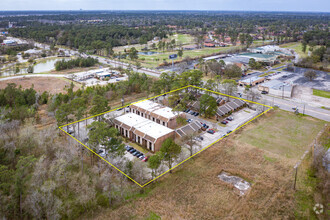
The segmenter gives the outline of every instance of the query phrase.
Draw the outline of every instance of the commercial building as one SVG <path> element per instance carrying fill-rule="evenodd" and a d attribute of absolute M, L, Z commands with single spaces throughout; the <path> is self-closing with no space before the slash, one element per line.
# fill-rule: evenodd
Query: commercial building
<path fill-rule="evenodd" d="M 265 81 L 265 77 L 253 76 L 245 79 L 240 79 L 238 82 L 240 86 L 248 85 L 250 86 L 254 86 L 259 84 Z"/>
<path fill-rule="evenodd" d="M 171 108 L 162 105 L 149 100 L 144 100 L 146 101 L 139 102 L 131 105 L 130 108 L 130 112 L 134 113 L 140 116 L 148 119 L 152 121 L 172 129 L 176 127 L 177 125 L 176 120 L 177 116 L 182 115 L 180 116 L 184 117 L 184 114 L 180 113 L 174 113 Z"/>
<path fill-rule="evenodd" d="M 17 44 L 17 42 L 13 40 L 3 40 L 3 41 L 2 45 L 11 46 L 16 46 Z"/>
<path fill-rule="evenodd" d="M 174 138 L 175 134 L 174 130 L 159 124 L 146 118 L 133 113 L 128 113 L 114 119 L 115 128 L 119 130 L 120 134 L 125 137 L 132 141 L 137 143 L 144 147 L 153 152 L 159 151 L 163 142 L 168 138 Z"/>

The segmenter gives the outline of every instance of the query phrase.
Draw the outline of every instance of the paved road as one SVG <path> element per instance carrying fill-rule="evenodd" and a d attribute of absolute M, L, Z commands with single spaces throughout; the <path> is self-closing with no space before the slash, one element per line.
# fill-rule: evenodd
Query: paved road
<path fill-rule="evenodd" d="M 273 96 L 265 95 L 261 95 L 261 99 L 255 101 L 257 102 L 271 106 L 278 105 L 280 109 L 293 112 L 295 110 L 291 109 L 297 107 L 299 111 L 299 113 L 303 113 L 322 120 L 329 121 L 330 121 L 330 111 L 325 109 L 320 108 L 311 106 L 305 103 L 301 103 L 291 99 L 285 98 L 287 99 L 278 98 Z M 239 91 L 242 95 L 242 99 L 243 98 L 247 99 L 246 95 L 243 92 L 244 88 L 240 87 L 239 86 L 238 93 Z M 254 91 L 259 92 L 256 88 L 252 88 Z"/>
<path fill-rule="evenodd" d="M 280 106 L 281 109 L 289 111 L 295 111 L 291 108 L 298 108 L 299 113 L 303 113 L 319 119 L 324 120 L 329 122 L 330 120 L 330 111 L 325 109 L 320 108 L 311 106 L 307 104 L 296 102 L 292 100 L 283 99 L 269 96 L 267 95 L 262 95 L 262 100 L 265 100 L 267 104 L 273 105 L 275 104 Z"/>
<path fill-rule="evenodd" d="M 34 77 L 61 77 L 59 78 L 64 77 L 65 77 L 68 75 L 56 74 L 29 74 L 25 75 L 20 75 L 8 77 L 2 78 L 0 78 L 0 81 L 3 81 L 8 80 L 21 78 Z"/>

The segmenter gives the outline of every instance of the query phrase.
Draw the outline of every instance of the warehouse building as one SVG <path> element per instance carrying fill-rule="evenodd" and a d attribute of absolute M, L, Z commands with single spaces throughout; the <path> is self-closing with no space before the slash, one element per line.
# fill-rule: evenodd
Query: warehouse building
<path fill-rule="evenodd" d="M 174 138 L 175 133 L 174 130 L 159 124 L 144 117 L 142 117 L 134 113 L 128 113 L 114 119 L 115 128 L 119 130 L 120 134 L 125 137 L 132 141 L 137 143 L 149 150 L 153 152 L 159 151 L 163 142 L 168 138 Z"/>

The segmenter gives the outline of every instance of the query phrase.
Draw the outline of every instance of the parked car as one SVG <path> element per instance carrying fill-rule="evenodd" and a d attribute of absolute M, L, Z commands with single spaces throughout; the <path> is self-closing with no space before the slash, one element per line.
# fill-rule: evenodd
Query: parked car
<path fill-rule="evenodd" d="M 197 116 L 200 114 L 197 112 L 196 112 L 192 115 Z"/>
<path fill-rule="evenodd" d="M 191 111 L 190 114 L 193 115 L 197 112 Z"/>
<path fill-rule="evenodd" d="M 124 108 L 120 108 L 118 109 L 116 110 L 119 111 L 120 111 Z"/>
<path fill-rule="evenodd" d="M 211 134 L 214 134 L 216 132 L 212 129 L 209 129 L 207 132 Z"/>
<path fill-rule="evenodd" d="M 133 156 L 135 156 L 141 152 L 138 151 L 134 151 L 136 152 L 132 153 Z"/>
<path fill-rule="evenodd" d="M 188 119 L 187 122 L 189 123 L 193 121 L 193 119 Z"/>
<path fill-rule="evenodd" d="M 231 116 L 227 117 L 226 119 L 230 121 L 234 120 L 235 119 Z"/>
<path fill-rule="evenodd" d="M 191 109 L 186 109 L 184 112 L 188 113 L 190 110 Z"/>
<path fill-rule="evenodd" d="M 228 121 L 224 120 L 220 122 L 225 125 L 228 124 Z"/>
<path fill-rule="evenodd" d="M 125 147 L 127 151 L 131 150 L 133 148 L 130 146 L 126 145 Z"/>
<path fill-rule="evenodd" d="M 274 107 L 280 108 L 280 106 L 276 104 L 274 104 Z"/>
<path fill-rule="evenodd" d="M 230 129 L 228 132 L 227 130 L 227 134 L 231 133 L 232 131 Z"/>
<path fill-rule="evenodd" d="M 204 123 L 201 122 L 202 126 L 203 127 L 207 129 L 210 127 Z"/>
<path fill-rule="evenodd" d="M 143 154 L 138 157 L 140 160 L 143 160 L 145 157 Z"/>
<path fill-rule="evenodd" d="M 67 131 L 67 133 L 71 134 L 70 135 L 74 133 L 74 130 L 69 128 Z"/>
<path fill-rule="evenodd" d="M 195 139 L 193 140 L 199 141 L 203 141 L 203 137 L 202 136 L 198 136 L 193 138 Z"/>
<path fill-rule="evenodd" d="M 136 150 L 136 149 L 133 148 L 128 151 L 129 152 L 132 154 L 137 151 Z"/>
<path fill-rule="evenodd" d="M 266 91 L 262 91 L 261 94 L 268 94 L 268 92 Z"/>
<path fill-rule="evenodd" d="M 98 152 L 99 155 L 103 157 L 105 157 L 107 155 L 105 150 L 104 149 L 100 149 Z"/>

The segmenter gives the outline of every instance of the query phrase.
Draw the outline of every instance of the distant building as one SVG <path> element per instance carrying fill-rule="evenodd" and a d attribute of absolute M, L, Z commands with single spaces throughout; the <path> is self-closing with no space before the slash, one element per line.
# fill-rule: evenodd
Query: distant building
<path fill-rule="evenodd" d="M 264 82 L 265 81 L 265 77 L 254 76 L 249 78 L 244 79 L 240 79 L 238 82 L 240 86 L 248 85 L 250 86 L 254 86 Z"/>
<path fill-rule="evenodd" d="M 204 43 L 204 46 L 207 47 L 215 47 L 215 44 L 213 43 Z"/>
<path fill-rule="evenodd" d="M 16 46 L 17 44 L 17 42 L 13 40 L 4 40 L 2 44 L 2 45 L 9 46 Z"/>

